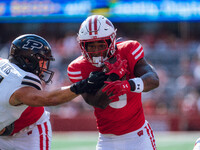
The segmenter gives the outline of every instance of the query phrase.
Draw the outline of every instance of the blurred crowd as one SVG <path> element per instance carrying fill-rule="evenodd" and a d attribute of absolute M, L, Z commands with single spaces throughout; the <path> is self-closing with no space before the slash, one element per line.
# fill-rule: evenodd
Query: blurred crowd
<path fill-rule="evenodd" d="M 160 86 L 156 89 L 152 91 L 147 93 L 143 93 L 144 106 L 146 113 L 151 114 L 178 114 L 184 116 L 191 116 L 200 113 L 200 48 L 200 44 L 198 40 L 183 40 L 171 35 L 161 37 L 152 37 L 141 39 L 141 43 L 143 44 L 146 55 L 147 60 L 149 60 L 156 69 L 160 79 Z"/>
<path fill-rule="evenodd" d="M 165 114 L 172 113 L 184 115 L 190 115 L 195 114 L 200 112 L 200 44 L 200 40 L 190 39 L 182 39 L 172 34 L 165 34 L 162 36 L 155 36 L 152 34 L 144 34 L 136 38 L 129 36 L 122 38 L 125 40 L 136 40 L 142 44 L 145 52 L 145 57 L 150 64 L 155 67 L 159 76 L 160 80 L 160 84 L 159 88 L 147 93 L 143 93 L 143 104 L 145 112 L 150 115 L 159 114 Z M 46 86 L 46 90 L 50 90 L 58 88 L 62 86 L 71 84 L 67 75 L 67 68 L 69 63 L 81 54 L 81 50 L 77 41 L 77 34 L 73 32 L 67 32 L 67 34 L 62 38 L 43 37 L 47 39 L 52 47 L 53 54 L 56 59 L 51 68 L 55 73 L 52 84 Z M 84 102 L 84 101 L 80 95 L 79 97 L 68 103 L 58 106 L 50 107 L 46 108 L 52 113 L 57 115 L 61 114 L 63 115 L 59 117 L 67 118 L 71 118 L 82 112 L 88 111 L 92 112 L 93 108 Z M 0 45 L 0 56 L 6 58 L 9 50 L 10 45 L 10 41 Z"/>

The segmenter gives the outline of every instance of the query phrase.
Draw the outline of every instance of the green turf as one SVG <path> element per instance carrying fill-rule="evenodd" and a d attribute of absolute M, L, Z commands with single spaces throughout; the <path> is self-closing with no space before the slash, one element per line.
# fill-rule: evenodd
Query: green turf
<path fill-rule="evenodd" d="M 156 141 L 158 150 L 192 150 L 194 145 L 197 138 L 200 137 L 200 133 L 198 132 L 183 132 L 177 133 L 171 132 L 165 132 L 163 133 L 156 133 Z"/>
<path fill-rule="evenodd" d="M 75 132 L 55 133 L 54 131 L 53 135 L 52 150 L 95 150 L 95 148 L 98 136 L 98 133 L 94 132 Z M 157 132 L 155 133 L 157 148 L 159 150 L 192 150 L 195 142 L 198 137 L 200 137 L 200 132 Z"/>
<path fill-rule="evenodd" d="M 95 150 L 96 143 L 98 138 L 98 133 L 94 132 L 65 132 L 64 134 L 62 133 L 53 133 L 53 135 L 52 150 Z"/>

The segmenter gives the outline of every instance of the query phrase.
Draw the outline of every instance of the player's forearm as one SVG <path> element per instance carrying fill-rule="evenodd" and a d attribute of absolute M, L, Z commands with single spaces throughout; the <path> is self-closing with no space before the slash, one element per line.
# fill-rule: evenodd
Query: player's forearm
<path fill-rule="evenodd" d="M 46 99 L 45 104 L 45 106 L 53 106 L 65 103 L 70 101 L 76 97 L 79 96 L 70 90 L 70 86 L 65 86 L 67 87 L 62 87 L 62 88 L 48 93 L 48 95 L 44 98 Z"/>
<path fill-rule="evenodd" d="M 144 84 L 144 87 L 143 92 L 147 92 L 156 88 L 159 86 L 159 79 L 156 73 L 152 72 L 148 72 L 150 73 L 147 73 L 143 75 L 140 77 L 142 80 Z"/>
<path fill-rule="evenodd" d="M 18 101 L 22 103 L 33 107 L 44 106 L 53 106 L 57 105 L 70 101 L 74 98 L 79 96 L 70 90 L 70 86 L 66 86 L 68 87 L 61 88 L 57 90 L 51 91 L 41 91 L 33 89 L 27 89 L 26 87 L 26 92 L 27 92 L 24 97 L 22 94 L 24 93 L 20 92 L 15 93 L 13 97 L 12 98 L 15 102 Z M 17 105 L 14 103 L 12 103 L 12 105 Z"/>

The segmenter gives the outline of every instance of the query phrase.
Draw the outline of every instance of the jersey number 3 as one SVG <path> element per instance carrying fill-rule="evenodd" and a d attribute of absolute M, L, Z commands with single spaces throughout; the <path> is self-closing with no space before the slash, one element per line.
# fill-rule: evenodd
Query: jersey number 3
<path fill-rule="evenodd" d="M 117 109 L 122 108 L 125 106 L 126 106 L 127 102 L 127 95 L 125 94 L 120 96 L 119 95 L 119 100 L 114 102 L 111 102 L 109 105 L 110 107 L 115 108 Z"/>

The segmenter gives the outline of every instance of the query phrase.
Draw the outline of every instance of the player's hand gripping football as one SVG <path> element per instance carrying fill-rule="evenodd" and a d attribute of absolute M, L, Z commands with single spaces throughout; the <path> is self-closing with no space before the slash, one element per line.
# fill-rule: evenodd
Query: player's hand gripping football
<path fill-rule="evenodd" d="M 108 77 L 104 72 L 100 72 L 94 71 L 96 72 L 91 72 L 88 78 L 73 84 L 70 88 L 72 92 L 76 93 L 77 94 L 88 93 L 92 94 L 90 93 L 94 93 L 96 92 L 104 85 L 104 81 L 106 81 Z"/>
<path fill-rule="evenodd" d="M 108 72 L 105 74 L 110 76 L 108 77 L 113 81 L 118 80 L 125 76 L 125 74 L 127 74 L 128 73 L 127 68 L 127 60 L 122 60 L 122 59 L 118 53 L 116 56 L 117 57 L 111 58 L 113 59 L 117 59 L 115 60 L 111 60 L 104 62 L 105 66 L 108 68 Z M 111 62 L 114 61 L 113 63 Z"/>
<path fill-rule="evenodd" d="M 111 82 L 105 81 L 106 84 L 109 84 L 103 88 L 102 91 L 102 92 L 106 92 L 106 95 L 109 96 L 110 101 L 111 100 L 115 100 L 119 98 L 118 97 L 127 93 L 131 91 L 131 86 L 129 82 L 129 81 L 126 80 L 122 81 L 119 80 Z"/>

